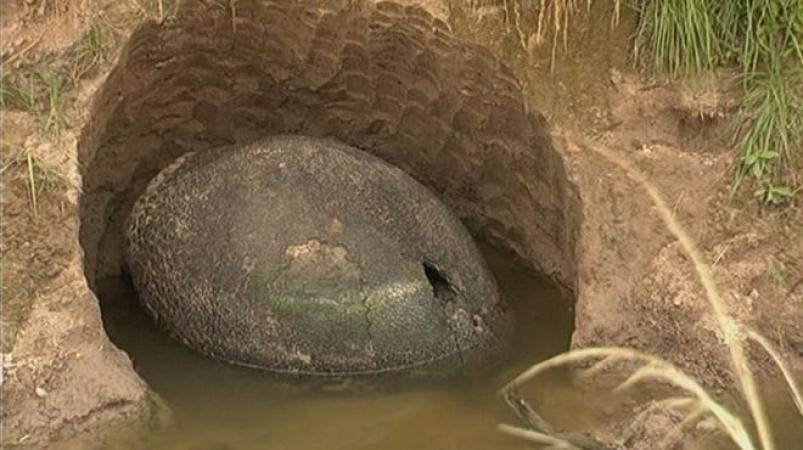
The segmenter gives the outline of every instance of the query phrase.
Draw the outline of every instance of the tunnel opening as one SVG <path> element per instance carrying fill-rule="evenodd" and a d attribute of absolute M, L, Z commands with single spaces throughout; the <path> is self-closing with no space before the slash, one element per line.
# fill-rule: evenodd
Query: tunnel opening
<path fill-rule="evenodd" d="M 540 312 L 554 310 L 563 328 L 551 332 L 561 343 L 549 353 L 567 349 L 573 321 L 570 304 L 578 286 L 576 252 L 581 219 L 579 198 L 568 177 L 561 155 L 553 147 L 544 118 L 527 104 L 515 75 L 482 47 L 461 42 L 452 36 L 447 25 L 421 8 L 388 2 L 301 0 L 297 2 L 238 0 L 236 13 L 202 2 L 183 2 L 174 19 L 164 24 L 146 23 L 133 32 L 116 65 L 96 94 L 90 117 L 78 143 L 82 181 L 80 242 L 84 252 L 84 270 L 90 286 L 101 300 L 105 324 L 114 340 L 132 355 L 138 369 L 159 392 L 159 387 L 136 360 L 148 358 L 114 331 L 114 311 L 130 314 L 136 294 L 129 288 L 124 225 L 134 203 L 154 176 L 184 154 L 242 145 L 276 134 L 296 134 L 332 138 L 374 155 L 399 168 L 435 193 L 485 247 L 525 271 L 529 280 L 545 278 L 562 288 L 544 297 L 559 299 Z M 426 262 L 422 266 L 437 298 L 447 298 L 457 282 Z M 520 282 L 500 283 L 503 289 L 526 285 L 538 290 L 544 280 L 535 285 Z M 531 331 L 545 339 L 549 325 Z"/>
<path fill-rule="evenodd" d="M 433 291 L 434 298 L 444 301 L 449 301 L 450 295 L 454 293 L 454 288 L 444 274 L 434 265 L 425 261 L 422 265 L 423 266 L 425 275 Z"/>

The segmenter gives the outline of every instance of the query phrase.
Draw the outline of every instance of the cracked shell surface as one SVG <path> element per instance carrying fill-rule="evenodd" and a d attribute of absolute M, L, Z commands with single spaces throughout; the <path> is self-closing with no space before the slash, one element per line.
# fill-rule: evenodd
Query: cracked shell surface
<path fill-rule="evenodd" d="M 227 148 L 184 155 L 156 176 L 134 206 L 128 221 L 128 261 L 141 301 L 156 320 L 175 337 L 204 354 L 228 362 L 281 372 L 315 374 L 365 374 L 435 368 L 448 371 L 501 354 L 512 324 L 499 297 L 494 280 L 466 229 L 431 192 L 400 170 L 371 155 L 332 140 L 297 136 L 279 136 L 234 149 Z"/>

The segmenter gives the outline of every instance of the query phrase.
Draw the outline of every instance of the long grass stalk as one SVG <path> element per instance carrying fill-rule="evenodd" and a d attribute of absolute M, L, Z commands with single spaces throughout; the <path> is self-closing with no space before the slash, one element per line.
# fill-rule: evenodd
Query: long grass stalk
<path fill-rule="evenodd" d="M 33 155 L 28 151 L 26 157 L 27 166 L 28 172 L 28 182 L 32 205 L 32 209 L 35 216 L 38 212 L 37 193 L 37 188 Z"/>

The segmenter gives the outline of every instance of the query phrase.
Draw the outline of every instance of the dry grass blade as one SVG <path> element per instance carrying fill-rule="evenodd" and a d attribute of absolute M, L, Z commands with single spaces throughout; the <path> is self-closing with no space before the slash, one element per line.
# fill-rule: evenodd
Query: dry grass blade
<path fill-rule="evenodd" d="M 629 387 L 637 383 L 653 379 L 670 383 L 693 394 L 697 399 L 696 407 L 712 413 L 736 443 L 743 449 L 752 449 L 754 446 L 741 420 L 713 399 L 702 386 L 689 376 L 670 364 L 662 365 L 654 363 L 639 369 L 624 382 L 614 390 L 621 390 Z"/>
<path fill-rule="evenodd" d="M 666 398 L 659 401 L 655 402 L 653 406 L 657 408 L 673 409 L 678 410 L 687 408 L 692 407 L 697 407 L 698 400 L 690 397 L 669 397 L 671 398 Z"/>
<path fill-rule="evenodd" d="M 715 401 L 699 383 L 670 363 L 658 357 L 631 349 L 612 347 L 589 348 L 572 351 L 556 356 L 533 366 L 503 388 L 502 393 L 527 381 L 548 370 L 558 367 L 593 359 L 603 358 L 608 359 L 614 357 L 620 360 L 636 360 L 647 364 L 634 372 L 630 377 L 615 388 L 615 390 L 622 390 L 644 381 L 655 380 L 662 381 L 678 387 L 691 394 L 695 397 L 694 401 L 699 406 L 712 413 L 725 430 L 739 446 L 743 450 L 754 450 L 755 447 L 745 427 L 739 418 Z"/>
<path fill-rule="evenodd" d="M 28 181 L 34 215 L 36 215 L 38 211 L 37 196 L 37 188 L 35 179 L 34 168 L 34 164 L 33 155 L 29 152 L 27 152 L 27 157 Z"/>
<path fill-rule="evenodd" d="M 677 442 L 677 439 L 681 437 L 683 432 L 704 417 L 709 411 L 698 404 L 683 420 L 677 427 L 668 433 L 658 446 L 657 448 L 672 448 L 673 443 Z"/>
<path fill-rule="evenodd" d="M 614 354 L 606 357 L 600 361 L 596 363 L 591 367 L 583 370 L 578 373 L 578 378 L 585 379 L 590 379 L 605 371 L 619 363 L 624 359 L 619 356 Z"/>
<path fill-rule="evenodd" d="M 621 14 L 621 0 L 614 0 L 614 9 L 611 21 L 611 27 L 613 28 L 617 26 L 620 20 Z"/>
<path fill-rule="evenodd" d="M 506 434 L 541 444 L 548 445 L 552 448 L 556 449 L 573 450 L 581 450 L 580 448 L 564 440 L 549 435 L 526 429 L 504 424 L 499 424 L 497 427 L 498 430 Z"/>
<path fill-rule="evenodd" d="M 561 354 L 549 359 L 536 364 L 510 382 L 500 390 L 500 394 L 538 376 L 540 374 L 554 368 L 591 359 L 614 357 L 622 360 L 626 359 L 639 360 L 645 357 L 650 357 L 634 350 L 611 347 L 603 347 L 601 348 L 591 348 L 581 349 Z"/>
<path fill-rule="evenodd" d="M 764 349 L 772 358 L 781 371 L 788 386 L 791 392 L 791 396 L 800 415 L 803 416 L 803 396 L 799 387 L 792 374 L 791 370 L 782 358 L 780 353 L 770 341 L 758 332 L 748 327 L 744 327 L 747 337 L 761 345 Z"/>
<path fill-rule="evenodd" d="M 10 67 L 12 63 L 23 56 L 29 51 L 35 47 L 44 37 L 46 35 L 46 31 L 40 34 L 37 38 L 14 54 L 10 56 L 5 60 L 1 64 L 5 67 Z"/>
<path fill-rule="evenodd" d="M 525 426 L 529 429 L 551 435 L 558 435 L 557 430 L 535 411 L 522 397 L 516 389 L 510 389 L 505 392 L 504 399 L 513 412 Z"/>
<path fill-rule="evenodd" d="M 630 388 L 639 383 L 653 379 L 659 381 L 667 382 L 696 395 L 701 394 L 705 395 L 705 392 L 699 384 L 690 377 L 670 364 L 652 363 L 640 368 L 613 390 L 620 391 Z"/>

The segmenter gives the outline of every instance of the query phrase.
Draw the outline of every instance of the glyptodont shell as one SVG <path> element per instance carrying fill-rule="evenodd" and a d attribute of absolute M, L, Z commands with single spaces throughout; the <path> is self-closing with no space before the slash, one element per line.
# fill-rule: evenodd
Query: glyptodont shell
<path fill-rule="evenodd" d="M 213 358 L 278 372 L 323 375 L 370 374 L 411 371 L 441 373 L 488 361 L 505 350 L 512 322 L 500 299 L 495 282 L 468 231 L 432 193 L 404 172 L 373 156 L 333 140 L 298 136 L 279 136 L 244 146 L 184 155 L 156 176 L 134 205 L 127 224 L 127 261 L 141 302 L 163 328 L 190 347 Z"/>

